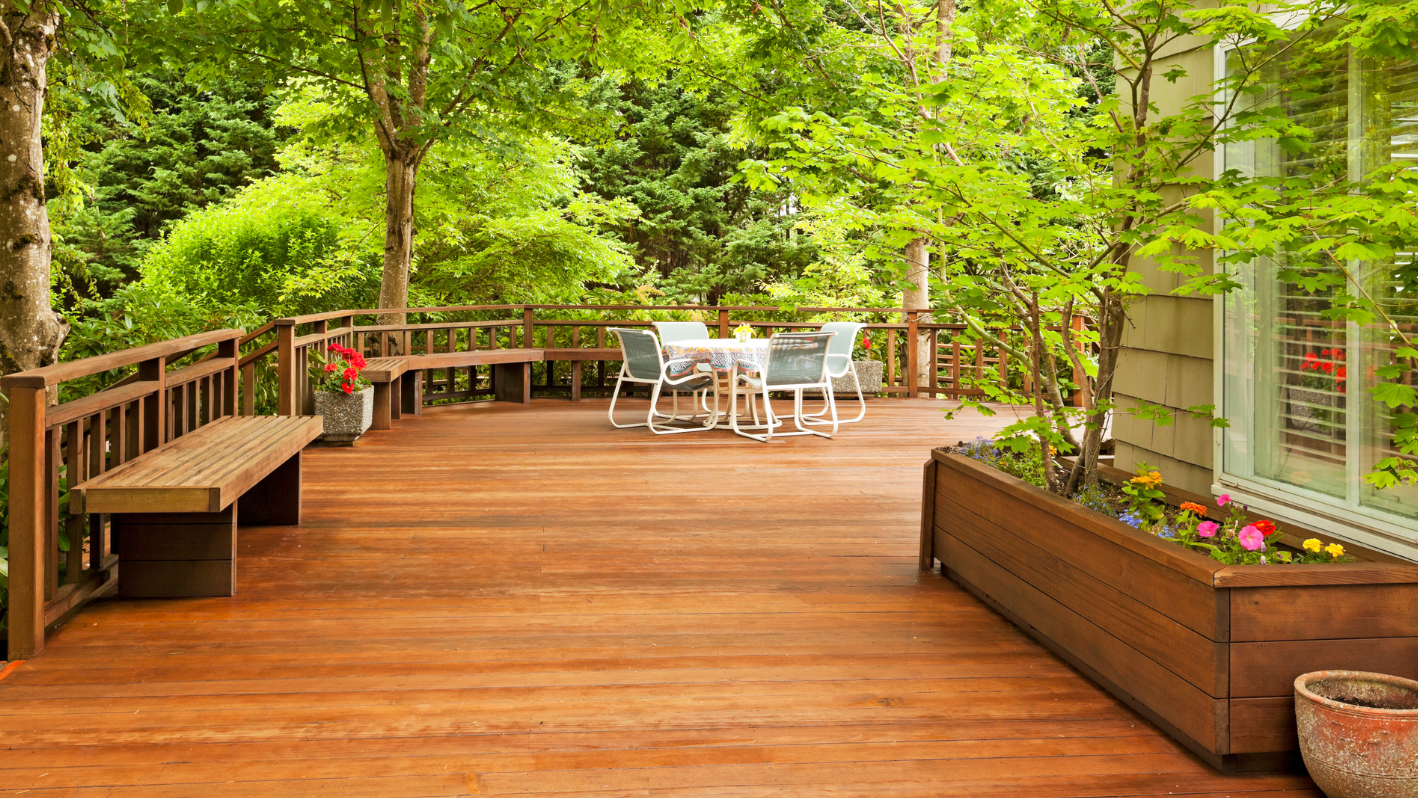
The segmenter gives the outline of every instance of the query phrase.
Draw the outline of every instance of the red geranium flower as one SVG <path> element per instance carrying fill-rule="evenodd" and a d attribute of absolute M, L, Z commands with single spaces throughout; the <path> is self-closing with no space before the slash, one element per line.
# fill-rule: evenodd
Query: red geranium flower
<path fill-rule="evenodd" d="M 344 382 L 341 387 L 343 391 L 347 394 L 353 394 L 353 383 L 349 382 Z"/>
<path fill-rule="evenodd" d="M 1253 525 L 1264 534 L 1262 535 L 1269 536 L 1275 532 L 1276 528 L 1274 522 L 1267 520 L 1256 521 Z"/>
<path fill-rule="evenodd" d="M 337 368 L 336 364 L 328 361 L 325 365 L 324 370 L 326 373 L 333 371 Z"/>
<path fill-rule="evenodd" d="M 354 368 L 346 368 L 343 372 L 343 376 L 346 380 L 351 381 L 356 380 L 359 376 L 359 371 Z"/>

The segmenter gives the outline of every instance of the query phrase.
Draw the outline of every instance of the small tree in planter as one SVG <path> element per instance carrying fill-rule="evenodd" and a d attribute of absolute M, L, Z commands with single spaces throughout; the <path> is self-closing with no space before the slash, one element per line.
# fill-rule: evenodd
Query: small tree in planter
<path fill-rule="evenodd" d="M 321 440 L 330 443 L 350 445 L 372 424 L 373 393 L 371 384 L 361 376 L 367 362 L 359 352 L 330 343 L 328 352 L 324 353 L 312 350 L 310 354 L 310 368 L 316 414 L 324 417 L 324 433 Z"/>

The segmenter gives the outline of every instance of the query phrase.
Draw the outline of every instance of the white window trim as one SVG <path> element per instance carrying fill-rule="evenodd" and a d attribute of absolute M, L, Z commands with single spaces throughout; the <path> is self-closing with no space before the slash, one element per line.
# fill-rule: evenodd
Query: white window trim
<path fill-rule="evenodd" d="M 1213 431 L 1213 482 L 1211 489 L 1214 494 L 1230 493 L 1232 498 L 1275 519 L 1329 534 L 1339 539 L 1409 559 L 1418 560 L 1418 529 L 1393 520 L 1394 516 L 1362 506 L 1336 505 L 1333 499 L 1292 485 L 1255 478 L 1238 477 L 1224 472 L 1224 430 L 1216 427 Z M 1213 300 L 1213 401 L 1218 410 L 1224 409 L 1225 339 L 1224 335 L 1225 297 L 1219 294 Z M 1234 44 L 1221 44 L 1213 49 L 1213 83 L 1225 74 L 1227 56 L 1231 50 L 1253 42 L 1244 41 Z M 1225 149 L 1219 145 L 1213 152 L 1213 178 L 1218 179 L 1225 170 Z M 1225 107 L 1226 97 L 1218 97 L 1215 102 L 1218 118 Z M 1291 28 L 1299 21 L 1286 18 L 1281 24 Z M 1217 232 L 1217 220 L 1213 217 L 1213 233 Z"/>

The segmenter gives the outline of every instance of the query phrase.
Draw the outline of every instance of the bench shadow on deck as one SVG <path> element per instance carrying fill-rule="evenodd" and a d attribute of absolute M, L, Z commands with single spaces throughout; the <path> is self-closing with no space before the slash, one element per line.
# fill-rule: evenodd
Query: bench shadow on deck
<path fill-rule="evenodd" d="M 439 408 L 366 435 L 354 449 L 307 449 L 303 525 L 241 528 L 235 598 L 96 602 L 51 637 L 48 648 L 0 683 L 0 787 L 29 795 L 192 796 L 264 795 L 417 796 L 523 794 L 745 796 L 927 796 L 1318 795 L 1300 775 L 1219 776 L 941 575 L 916 573 L 922 466 L 931 447 L 986 433 L 1004 422 L 973 416 L 943 422 L 936 401 L 873 401 L 867 419 L 831 440 L 792 438 L 764 446 L 723 432 L 662 438 L 606 426 L 603 403 L 537 400 L 527 407 L 492 403 Z"/>

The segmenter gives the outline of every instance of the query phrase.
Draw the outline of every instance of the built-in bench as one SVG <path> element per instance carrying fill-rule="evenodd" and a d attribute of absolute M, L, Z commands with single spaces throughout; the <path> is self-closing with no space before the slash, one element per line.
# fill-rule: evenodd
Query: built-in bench
<path fill-rule="evenodd" d="M 118 574 L 119 595 L 130 597 L 229 596 L 235 594 L 237 525 L 299 525 L 301 497 L 301 450 L 320 435 L 324 426 L 320 417 L 278 416 L 234 417 L 221 418 L 76 486 L 71 493 L 71 512 L 111 514 L 112 529 L 122 558 Z"/>
<path fill-rule="evenodd" d="M 531 363 L 546 361 L 544 350 L 515 348 L 511 349 L 493 349 L 447 352 L 404 357 L 406 379 L 402 379 L 402 412 L 412 414 L 420 413 L 422 405 L 422 372 L 429 370 L 448 370 L 486 365 L 493 366 L 492 381 L 494 397 L 497 401 L 528 403 L 531 398 Z"/>
<path fill-rule="evenodd" d="M 401 417 L 402 401 L 394 401 L 394 397 L 402 397 L 402 378 L 407 370 L 407 357 L 386 357 L 368 359 L 361 374 L 373 385 L 374 391 L 373 414 L 371 428 L 375 430 L 391 430 L 392 421 Z"/>

